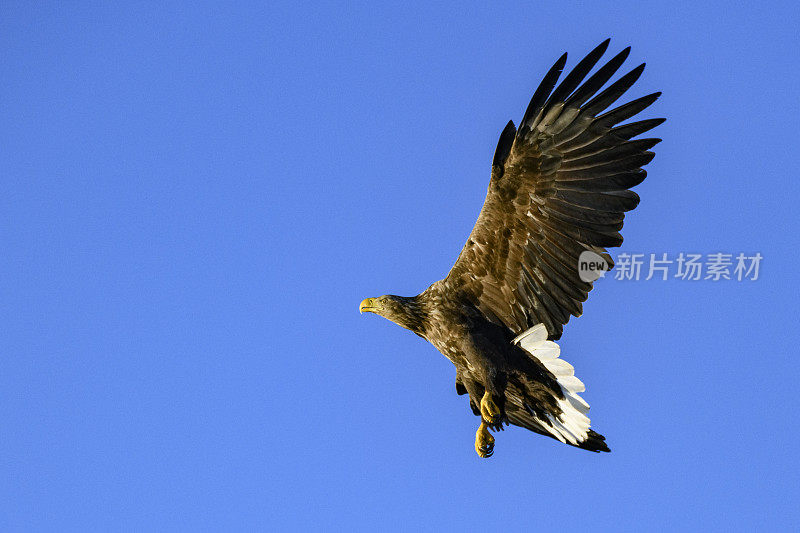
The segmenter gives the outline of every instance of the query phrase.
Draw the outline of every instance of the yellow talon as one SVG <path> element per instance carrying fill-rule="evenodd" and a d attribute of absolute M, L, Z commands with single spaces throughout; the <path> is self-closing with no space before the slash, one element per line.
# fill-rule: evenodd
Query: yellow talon
<path fill-rule="evenodd" d="M 482 419 L 489 424 L 495 424 L 499 423 L 501 414 L 499 409 L 493 401 L 490 393 L 486 391 L 480 403 Z"/>
<path fill-rule="evenodd" d="M 475 449 L 478 455 L 483 458 L 488 458 L 492 456 L 495 442 L 494 438 L 488 430 L 486 422 L 482 422 L 476 433 L 475 444 Z"/>

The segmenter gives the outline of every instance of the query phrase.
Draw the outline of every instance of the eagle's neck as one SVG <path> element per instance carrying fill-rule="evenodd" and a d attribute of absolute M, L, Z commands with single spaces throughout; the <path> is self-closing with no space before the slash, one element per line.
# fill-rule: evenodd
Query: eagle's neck
<path fill-rule="evenodd" d="M 395 323 L 411 331 L 424 338 L 425 328 L 426 330 L 427 310 L 422 295 L 411 297 L 397 297 L 400 303 L 399 310 L 391 318 Z"/>

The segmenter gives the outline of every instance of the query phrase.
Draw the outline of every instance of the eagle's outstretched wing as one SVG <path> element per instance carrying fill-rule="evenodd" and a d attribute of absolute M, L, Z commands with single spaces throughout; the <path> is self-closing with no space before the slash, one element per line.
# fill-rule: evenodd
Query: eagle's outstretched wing
<path fill-rule="evenodd" d="M 608 39 L 592 51 L 555 87 L 566 62 L 566 53 L 552 67 L 535 92 L 517 131 L 510 121 L 500 136 L 494 157 L 491 180 L 483 208 L 468 240 L 444 282 L 447 288 L 473 301 L 489 320 L 506 326 L 518 334 L 540 322 L 546 325 L 550 338 L 558 339 L 570 315 L 579 316 L 592 284 L 579 279 L 578 260 L 583 251 L 592 250 L 613 264 L 604 248 L 620 246 L 624 213 L 636 207 L 640 197 L 628 189 L 642 182 L 647 174 L 642 168 L 655 156 L 650 150 L 660 139 L 630 140 L 662 123 L 665 119 L 652 119 L 616 126 L 651 105 L 661 93 L 647 95 L 603 113 L 642 75 L 643 63 L 598 93 L 626 60 L 631 48 L 626 48 L 583 82 L 608 47 Z"/>

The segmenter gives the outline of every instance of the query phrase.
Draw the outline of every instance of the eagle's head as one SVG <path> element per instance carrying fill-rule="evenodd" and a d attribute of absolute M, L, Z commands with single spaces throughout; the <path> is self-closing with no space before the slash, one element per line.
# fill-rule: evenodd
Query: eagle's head
<path fill-rule="evenodd" d="M 425 317 L 417 297 L 405 297 L 393 295 L 384 295 L 376 298 L 368 298 L 363 300 L 360 304 L 359 308 L 360 312 L 371 312 L 379 315 L 395 323 L 422 336 L 424 329 L 424 319 Z"/>

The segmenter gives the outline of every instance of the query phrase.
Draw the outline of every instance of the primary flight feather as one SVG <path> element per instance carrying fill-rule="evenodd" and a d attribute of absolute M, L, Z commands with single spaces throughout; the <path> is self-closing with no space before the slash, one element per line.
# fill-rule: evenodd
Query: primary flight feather
<path fill-rule="evenodd" d="M 626 48 L 588 76 L 608 47 L 607 39 L 582 59 L 557 86 L 568 55 L 562 55 L 545 76 L 530 101 L 518 129 L 510 121 L 501 133 L 492 163 L 491 177 L 485 202 L 471 234 L 449 274 L 415 297 L 384 296 L 362 300 L 359 310 L 377 313 L 428 340 L 456 366 L 456 393 L 469 395 L 471 411 L 482 419 L 476 435 L 475 448 L 480 457 L 492 456 L 495 441 L 491 433 L 510 423 L 589 451 L 609 451 L 603 436 L 590 429 L 589 406 L 578 394 L 585 390 L 570 364 L 562 359 L 556 341 L 571 316 L 579 316 L 592 284 L 579 276 L 579 256 L 587 251 L 599 255 L 610 267 L 614 265 L 605 248 L 620 246 L 624 214 L 637 206 L 640 197 L 630 189 L 647 177 L 643 168 L 655 155 L 649 150 L 661 140 L 655 138 L 633 139 L 665 121 L 653 118 L 620 125 L 652 104 L 661 93 L 652 93 L 607 111 L 637 80 L 645 68 L 643 63 L 606 86 L 631 52 Z"/>

